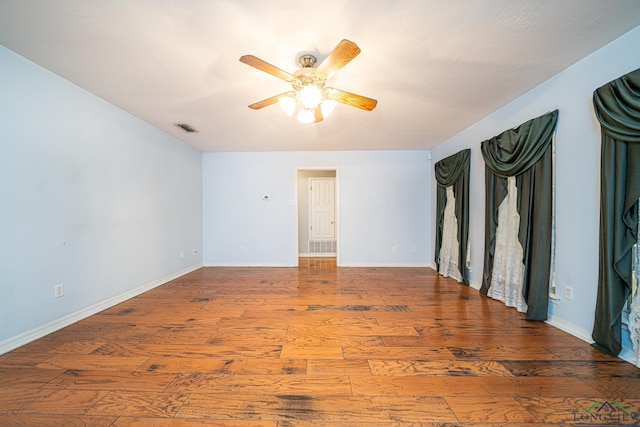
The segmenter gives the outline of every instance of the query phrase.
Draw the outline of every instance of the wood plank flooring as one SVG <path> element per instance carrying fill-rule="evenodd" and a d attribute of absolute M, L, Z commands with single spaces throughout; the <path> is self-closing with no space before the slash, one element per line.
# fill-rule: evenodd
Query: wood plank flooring
<path fill-rule="evenodd" d="M 334 259 L 302 258 L 299 268 L 203 268 L 0 357 L 0 426 L 219 426 L 268 427 L 463 426 L 640 424 L 640 369 L 592 349 L 588 344 L 544 323 L 524 321 L 523 315 L 456 282 L 441 277 L 429 268 L 336 268 Z"/>

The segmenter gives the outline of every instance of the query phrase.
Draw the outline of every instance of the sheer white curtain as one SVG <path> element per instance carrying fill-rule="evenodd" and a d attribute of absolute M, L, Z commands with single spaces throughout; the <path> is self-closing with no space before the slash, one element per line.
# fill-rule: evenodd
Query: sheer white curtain
<path fill-rule="evenodd" d="M 634 362 L 636 366 L 640 367 L 640 292 L 638 292 L 638 285 L 640 282 L 640 209 L 638 209 L 638 239 L 634 248 L 633 271 L 633 281 L 630 312 L 629 313 L 628 328 L 630 332 L 630 336 L 634 353 Z"/>
<path fill-rule="evenodd" d="M 459 253 L 459 242 L 457 236 L 458 224 L 455 212 L 455 197 L 453 191 L 453 186 L 447 186 L 446 191 L 447 199 L 444 214 L 441 249 L 439 256 L 439 273 L 445 277 L 455 278 L 458 282 L 462 282 L 462 276 L 458 265 Z"/>
<path fill-rule="evenodd" d="M 517 208 L 517 196 L 516 177 L 508 177 L 508 191 L 507 195 L 500 205 L 498 211 L 498 224 L 496 232 L 493 267 L 490 286 L 487 295 L 495 299 L 502 301 L 509 307 L 514 307 L 520 312 L 527 312 L 527 304 L 524 299 L 522 291 L 523 287 L 525 267 L 523 261 L 523 249 L 518 238 L 520 218 Z"/>

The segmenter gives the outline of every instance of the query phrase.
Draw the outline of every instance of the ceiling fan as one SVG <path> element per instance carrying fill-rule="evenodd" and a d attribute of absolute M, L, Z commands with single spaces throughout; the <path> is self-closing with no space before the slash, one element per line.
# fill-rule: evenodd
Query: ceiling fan
<path fill-rule="evenodd" d="M 278 102 L 287 114 L 304 123 L 315 123 L 321 121 L 328 116 L 338 103 L 347 105 L 369 111 L 373 110 L 377 104 L 376 100 L 334 88 L 324 86 L 327 80 L 359 54 L 361 50 L 356 44 L 345 39 L 340 42 L 320 65 L 316 67 L 317 58 L 312 55 L 302 55 L 299 59 L 300 68 L 292 74 L 266 62 L 252 55 L 244 55 L 239 60 L 244 63 L 290 83 L 293 89 L 255 103 L 248 107 L 255 110 L 274 104 Z"/>

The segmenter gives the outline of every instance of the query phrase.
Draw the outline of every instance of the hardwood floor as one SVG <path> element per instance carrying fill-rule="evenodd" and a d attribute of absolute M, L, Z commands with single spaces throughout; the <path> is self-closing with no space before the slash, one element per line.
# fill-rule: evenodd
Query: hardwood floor
<path fill-rule="evenodd" d="M 508 425 L 599 425 L 614 421 L 620 424 L 640 424 L 640 369 L 592 349 L 588 344 L 544 323 L 528 322 L 518 312 L 425 268 L 336 268 L 334 259 L 303 258 L 299 268 L 203 268 L 0 357 L 0 425 L 38 426 L 211 426 L 276 427 L 363 426 Z"/>

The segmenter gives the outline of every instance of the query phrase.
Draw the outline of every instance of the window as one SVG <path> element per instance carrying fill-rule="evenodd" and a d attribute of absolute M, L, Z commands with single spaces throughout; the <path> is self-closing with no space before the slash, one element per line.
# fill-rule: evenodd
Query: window
<path fill-rule="evenodd" d="M 640 240 L 640 207 L 638 210 L 638 232 L 636 244 L 632 248 L 632 285 L 631 294 L 627 302 L 626 308 L 627 314 L 631 309 L 632 302 L 637 293 L 638 288 L 638 284 L 640 280 L 640 252 L 639 248 Z"/>
<path fill-rule="evenodd" d="M 638 292 L 638 287 L 640 276 L 640 252 L 639 248 L 640 242 L 640 208 L 639 211 L 638 231 L 636 244 L 632 248 L 632 286 L 631 293 L 627 301 L 625 308 L 622 313 L 622 322 L 626 325 L 629 332 L 631 342 L 633 350 L 633 361 L 636 366 L 640 367 L 640 304 Z"/>

